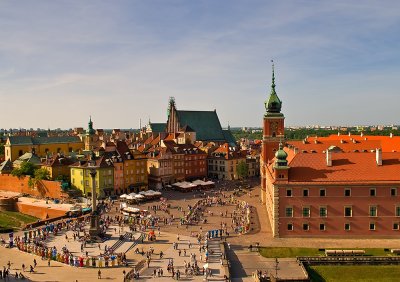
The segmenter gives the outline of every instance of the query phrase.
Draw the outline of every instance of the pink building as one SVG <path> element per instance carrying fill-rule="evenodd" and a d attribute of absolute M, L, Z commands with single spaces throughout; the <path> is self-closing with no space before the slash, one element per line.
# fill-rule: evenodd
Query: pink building
<path fill-rule="evenodd" d="M 271 94 L 266 104 L 267 112 L 264 116 L 263 147 L 261 157 L 261 199 L 267 209 L 274 237 L 398 237 L 400 233 L 400 143 L 397 137 L 375 137 L 365 136 L 343 138 L 345 137 L 308 138 L 302 141 L 290 141 L 284 144 L 283 137 L 278 146 L 277 137 L 283 129 L 283 114 L 280 113 L 281 103 L 275 92 L 274 77 Z"/>

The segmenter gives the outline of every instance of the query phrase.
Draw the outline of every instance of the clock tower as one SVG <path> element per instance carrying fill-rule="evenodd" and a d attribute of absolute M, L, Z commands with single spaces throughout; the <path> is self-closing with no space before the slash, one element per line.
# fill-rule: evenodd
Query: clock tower
<path fill-rule="evenodd" d="M 284 137 L 284 116 L 281 112 L 282 103 L 277 95 L 275 90 L 275 86 L 274 65 L 272 65 L 272 80 L 271 91 L 268 100 L 265 101 L 265 107 L 266 111 L 264 115 L 263 122 L 263 133 L 262 148 L 260 160 L 261 178 L 262 190 L 266 192 L 266 178 L 267 166 L 275 156 L 275 154 L 279 149 L 280 143 Z M 261 193 L 264 197 L 262 197 L 262 201 L 265 201 L 265 194 Z"/>
<path fill-rule="evenodd" d="M 284 137 L 284 116 L 281 112 L 282 103 L 275 91 L 275 87 L 274 64 L 272 67 L 272 80 L 271 91 L 268 99 L 265 103 L 266 114 L 264 114 L 263 125 L 262 160 L 264 163 L 268 163 L 268 161 L 274 159 L 275 153 L 279 148 L 279 144 Z"/>

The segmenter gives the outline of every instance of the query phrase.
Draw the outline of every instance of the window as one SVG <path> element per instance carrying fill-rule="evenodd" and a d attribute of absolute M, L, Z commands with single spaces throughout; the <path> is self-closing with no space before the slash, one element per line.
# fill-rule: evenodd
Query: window
<path fill-rule="evenodd" d="M 351 189 L 350 188 L 346 188 L 344 192 L 345 192 L 344 195 L 345 193 L 345 197 L 350 197 L 351 195 Z"/>
<path fill-rule="evenodd" d="M 376 189 L 375 188 L 371 188 L 370 191 L 370 196 L 376 196 Z"/>
<path fill-rule="evenodd" d="M 374 222 L 370 222 L 369 225 L 369 230 L 376 230 L 376 226 Z"/>
<path fill-rule="evenodd" d="M 370 206 L 369 209 L 369 216 L 374 217 L 378 216 L 377 215 L 377 206 Z"/>
<path fill-rule="evenodd" d="M 391 188 L 391 196 L 397 196 L 397 188 Z"/>
<path fill-rule="evenodd" d="M 292 223 L 288 223 L 287 226 L 287 230 L 289 231 L 293 231 L 293 224 Z"/>
<path fill-rule="evenodd" d="M 395 223 L 393 223 L 393 230 L 399 230 L 399 223 L 397 222 Z"/>
<path fill-rule="evenodd" d="M 319 225 L 319 229 L 322 231 L 326 230 L 326 227 L 324 223 L 322 223 Z"/>
<path fill-rule="evenodd" d="M 320 217 L 327 217 L 327 208 L 325 207 L 320 207 Z"/>
<path fill-rule="evenodd" d="M 303 217 L 310 217 L 310 208 L 308 207 L 303 207 Z"/>
<path fill-rule="evenodd" d="M 292 189 L 286 189 L 286 196 L 288 197 L 292 197 Z"/>
<path fill-rule="evenodd" d="M 303 189 L 303 195 L 304 197 L 308 197 L 309 195 L 309 190 L 307 189 Z"/>
<path fill-rule="evenodd" d="M 88 180 L 84 181 L 87 183 L 84 185 L 89 186 L 89 181 Z"/>
<path fill-rule="evenodd" d="M 320 197 L 325 197 L 326 195 L 326 190 L 324 189 L 320 189 Z"/>
<path fill-rule="evenodd" d="M 344 210 L 344 216 L 347 217 L 352 217 L 352 207 L 345 207 Z"/>
<path fill-rule="evenodd" d="M 309 224 L 308 223 L 304 223 L 303 225 L 303 229 L 304 231 L 308 231 L 309 229 Z"/>
<path fill-rule="evenodd" d="M 395 213 L 397 217 L 400 217 L 400 206 L 396 206 Z"/>
<path fill-rule="evenodd" d="M 350 223 L 345 223 L 344 229 L 347 231 L 351 230 L 350 229 Z"/>
<path fill-rule="evenodd" d="M 293 217 L 293 208 L 291 207 L 286 207 L 285 211 L 286 217 Z"/>

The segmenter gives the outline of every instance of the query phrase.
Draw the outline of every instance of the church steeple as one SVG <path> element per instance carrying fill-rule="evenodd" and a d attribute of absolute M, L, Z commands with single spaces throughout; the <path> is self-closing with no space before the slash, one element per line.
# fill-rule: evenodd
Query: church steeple
<path fill-rule="evenodd" d="M 91 115 L 88 123 L 88 129 L 86 130 L 86 134 L 89 135 L 93 135 L 95 134 L 95 130 L 93 128 L 93 123 L 91 119 Z"/>
<path fill-rule="evenodd" d="M 267 116 L 269 114 L 279 114 L 281 110 L 282 104 L 282 103 L 277 94 L 276 95 L 275 85 L 274 64 L 272 64 L 272 79 L 271 90 L 270 95 L 267 101 L 265 101 L 265 107 L 267 112 Z"/>

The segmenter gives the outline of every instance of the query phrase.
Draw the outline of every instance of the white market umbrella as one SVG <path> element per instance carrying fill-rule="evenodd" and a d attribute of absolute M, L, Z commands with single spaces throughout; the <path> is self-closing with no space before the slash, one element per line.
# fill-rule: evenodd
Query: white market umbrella
<path fill-rule="evenodd" d="M 121 198 L 125 198 L 129 195 L 123 194 L 119 197 Z"/>

